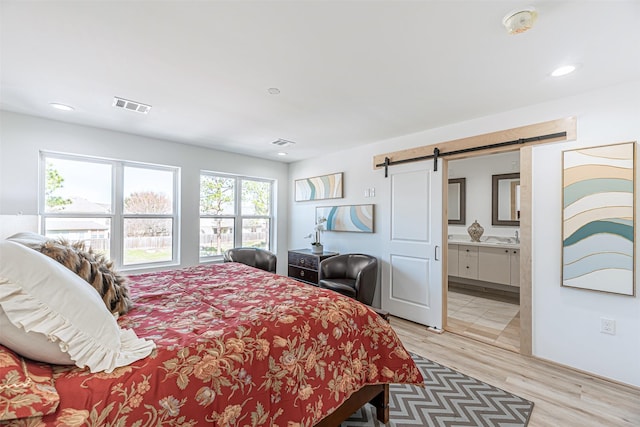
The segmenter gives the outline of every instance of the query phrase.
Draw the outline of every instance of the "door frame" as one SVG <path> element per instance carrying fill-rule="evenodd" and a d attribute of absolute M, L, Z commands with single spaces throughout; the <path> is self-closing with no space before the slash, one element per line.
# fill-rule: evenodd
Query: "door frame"
<path fill-rule="evenodd" d="M 447 216 L 447 192 L 448 160 L 452 160 L 470 157 L 475 153 L 482 155 L 510 151 L 520 150 L 521 219 L 520 228 L 520 354 L 532 356 L 532 221 L 531 215 L 532 197 L 532 147 L 536 145 L 577 140 L 577 116 L 570 116 L 564 118 L 522 126 L 514 128 L 402 150 L 394 152 L 375 155 L 373 161 L 373 169 L 386 169 L 393 162 L 404 162 L 434 154 L 435 148 L 450 151 L 484 147 L 502 141 L 512 141 L 559 133 L 554 138 L 528 142 L 524 145 L 514 145 L 485 149 L 475 152 L 462 153 L 441 158 L 443 170 L 442 190 L 443 194 L 443 245 L 447 240 L 448 223 L 444 220 Z M 447 296 L 448 281 L 447 266 L 447 251 L 443 251 L 442 260 L 443 264 L 442 273 L 443 294 L 442 299 L 443 328 L 446 328 Z"/>
<path fill-rule="evenodd" d="M 520 227 L 520 302 L 520 354 L 532 356 L 532 308 L 531 251 L 531 222 L 532 146 L 521 147 L 517 146 L 512 151 L 520 151 L 520 206 L 521 210 Z M 489 149 L 456 156 L 442 158 L 443 181 L 442 196 L 443 221 L 442 238 L 443 244 L 448 241 L 448 225 L 445 219 L 449 216 L 447 211 L 448 205 L 448 161 L 470 158 L 505 152 L 505 150 L 494 150 Z M 442 268 L 442 282 L 443 286 L 442 293 L 442 324 L 444 330 L 450 332 L 447 325 L 448 295 L 448 252 L 443 245 Z"/>

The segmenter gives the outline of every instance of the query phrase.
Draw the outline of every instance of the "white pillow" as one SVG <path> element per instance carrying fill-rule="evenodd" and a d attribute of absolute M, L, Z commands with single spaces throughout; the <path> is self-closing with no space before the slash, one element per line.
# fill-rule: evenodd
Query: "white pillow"
<path fill-rule="evenodd" d="M 22 232 L 12 235 L 6 239 L 12 241 L 19 243 L 32 249 L 39 249 L 43 244 L 49 240 L 49 238 L 39 234 L 31 232 Z"/>
<path fill-rule="evenodd" d="M 0 306 L 0 328 L 1 334 L 0 339 L 0 343 L 6 347 L 15 351 L 22 356 L 30 359 L 37 360 L 60 365 L 74 365 L 75 363 L 67 353 L 61 351 L 57 342 L 49 341 L 45 335 L 37 332 L 27 332 L 23 329 L 14 325 Z"/>
<path fill-rule="evenodd" d="M 124 366 L 149 355 L 155 346 L 153 342 L 138 338 L 132 330 L 121 330 L 112 315 L 107 309 L 97 291 L 91 287 L 81 278 L 58 262 L 40 253 L 14 242 L 3 240 L 0 244 L 0 307 L 15 328 L 3 328 L 0 337 L 0 343 L 29 358 L 50 363 L 60 363 L 70 359 L 79 367 L 88 367 L 93 372 L 105 371 L 110 372 L 117 367 Z M 57 346 L 41 345 L 47 341 L 56 342 Z M 26 336 L 19 337 L 20 333 Z"/>

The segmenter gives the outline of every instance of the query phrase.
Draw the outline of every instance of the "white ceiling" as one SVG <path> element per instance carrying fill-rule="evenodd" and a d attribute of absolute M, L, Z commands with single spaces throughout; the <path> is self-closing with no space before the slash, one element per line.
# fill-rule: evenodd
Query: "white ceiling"
<path fill-rule="evenodd" d="M 640 78 L 640 1 L 359 1 L 1 1 L 1 64 L 0 109 L 289 162 L 536 103 Z M 533 30 L 511 37 L 501 25 L 502 18 L 510 11 L 533 5 L 540 15 Z M 153 105 L 148 116 L 111 107 L 114 95 Z M 576 73 L 558 79 L 548 75 L 555 67 L 568 63 L 580 64 Z M 274 156 L 279 149 L 270 143 L 280 138 L 297 142 L 286 149 L 288 157 Z M 75 106 L 75 112 L 62 112 L 49 107 L 51 101 Z M 267 93 L 270 87 L 280 88 L 279 96 Z"/>

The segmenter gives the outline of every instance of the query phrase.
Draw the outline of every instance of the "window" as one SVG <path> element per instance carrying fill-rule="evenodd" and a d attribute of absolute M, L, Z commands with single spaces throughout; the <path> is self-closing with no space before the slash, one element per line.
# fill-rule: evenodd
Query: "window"
<path fill-rule="evenodd" d="M 273 219 L 272 209 L 273 191 L 273 185 L 272 181 L 261 179 L 202 172 L 200 178 L 200 259 L 219 257 L 228 249 L 235 247 L 254 247 L 266 249 L 271 249 L 271 239 Z"/>
<path fill-rule="evenodd" d="M 118 267 L 134 267 L 153 263 L 172 264 L 177 262 L 178 225 L 176 196 L 177 192 L 178 168 L 49 153 L 42 153 L 41 213 L 43 234 L 50 237 L 63 237 L 70 241 L 83 241 L 86 245 L 112 259 Z"/>

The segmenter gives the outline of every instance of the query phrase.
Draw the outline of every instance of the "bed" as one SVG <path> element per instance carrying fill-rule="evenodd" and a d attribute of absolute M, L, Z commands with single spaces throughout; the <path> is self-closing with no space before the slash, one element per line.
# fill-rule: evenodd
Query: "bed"
<path fill-rule="evenodd" d="M 34 362 L 0 346 L 0 369 L 14 363 L 23 380 L 14 379 L 13 395 L 9 384 L 0 395 L 0 415 L 13 412 L 15 419 L 0 422 L 12 426 L 200 426 L 336 426 L 369 400 L 376 405 L 379 420 L 388 422 L 388 383 L 423 384 L 421 374 L 388 323 L 370 308 L 339 294 L 237 263 L 224 263 L 130 276 L 129 287 L 134 307 L 116 321 L 123 330 L 132 329 L 139 337 L 155 342 L 155 348 L 149 356 L 109 372 L 90 373 L 88 369 Z M 25 407 L 16 408 L 15 403 L 32 407 L 28 417 L 18 417 Z M 7 392 L 16 401 L 7 401 Z"/>

